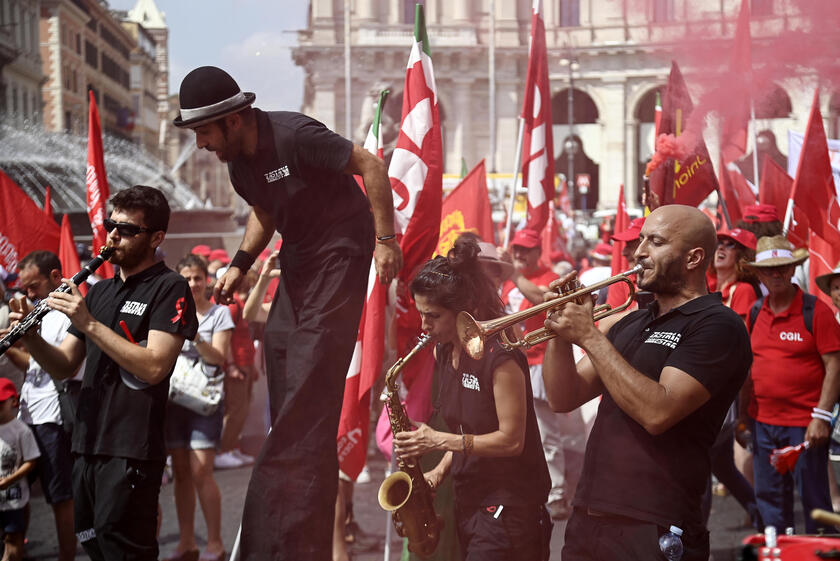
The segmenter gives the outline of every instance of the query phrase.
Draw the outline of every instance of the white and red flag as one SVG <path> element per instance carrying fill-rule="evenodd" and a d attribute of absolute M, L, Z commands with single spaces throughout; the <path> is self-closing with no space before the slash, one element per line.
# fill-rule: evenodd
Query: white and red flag
<path fill-rule="evenodd" d="M 443 156 L 437 92 L 422 3 L 416 6 L 414 39 L 407 67 L 403 96 L 401 127 L 388 172 L 394 196 L 395 224 L 403 253 L 404 265 L 397 278 L 407 283 L 416 273 L 416 269 L 432 256 L 438 242 L 442 204 L 442 168 Z"/>
<path fill-rule="evenodd" d="M 379 282 L 374 263 L 371 263 L 367 286 L 366 299 L 362 314 L 353 355 L 346 377 L 344 396 L 337 437 L 337 450 L 340 469 L 354 481 L 365 465 L 368 438 L 370 407 L 370 389 L 380 372 L 384 354 L 385 342 L 385 316 L 387 296 L 387 287 Z M 388 90 L 383 90 L 380 95 L 373 122 L 369 130 L 364 146 L 367 150 L 381 158 L 385 156 L 380 132 L 381 113 Z M 356 177 L 362 187 L 361 178 Z"/>
<path fill-rule="evenodd" d="M 89 123 L 88 156 L 86 172 L 86 196 L 87 210 L 93 234 L 92 253 L 97 256 L 101 247 L 106 244 L 107 234 L 104 227 L 104 220 L 106 216 L 106 205 L 110 195 L 105 168 L 102 136 L 98 108 L 92 91 L 89 91 Z M 112 265 L 106 260 L 97 272 L 104 278 L 112 277 L 114 273 Z"/>
<path fill-rule="evenodd" d="M 554 196 L 554 160 L 550 89 L 548 77 L 548 70 L 544 20 L 542 14 L 542 0 L 534 0 L 532 9 L 531 40 L 524 101 L 521 115 L 524 123 L 523 144 L 522 181 L 527 187 L 527 196 L 528 200 L 526 228 L 540 232 L 544 227 L 549 217 L 549 202 Z"/>

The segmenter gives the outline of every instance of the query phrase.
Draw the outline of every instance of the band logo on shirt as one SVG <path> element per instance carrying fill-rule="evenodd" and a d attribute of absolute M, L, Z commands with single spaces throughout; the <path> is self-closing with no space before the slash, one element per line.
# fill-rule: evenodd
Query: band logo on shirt
<path fill-rule="evenodd" d="M 666 346 L 672 349 L 675 349 L 681 338 L 681 334 L 672 332 L 663 332 L 657 331 L 648 337 L 645 343 L 657 344 Z"/>
<path fill-rule="evenodd" d="M 462 373 L 462 387 L 473 390 L 480 391 L 480 387 L 479 382 L 476 376 L 472 374 L 466 373 Z"/>
<path fill-rule="evenodd" d="M 282 167 L 264 174 L 267 183 L 275 182 L 281 179 L 290 175 L 290 172 L 288 166 L 282 166 Z"/>
<path fill-rule="evenodd" d="M 134 301 L 126 301 L 120 311 L 122 313 L 129 314 L 137 316 L 141 316 L 144 314 L 148 304 Z"/>

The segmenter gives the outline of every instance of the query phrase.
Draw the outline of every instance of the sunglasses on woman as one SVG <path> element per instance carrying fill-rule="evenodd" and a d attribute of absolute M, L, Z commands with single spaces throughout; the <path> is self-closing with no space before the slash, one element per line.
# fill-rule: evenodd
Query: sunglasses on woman
<path fill-rule="evenodd" d="M 127 223 L 117 223 L 110 219 L 105 219 L 103 222 L 106 232 L 110 232 L 116 228 L 121 237 L 133 237 L 144 232 L 152 232 L 151 228 L 142 227 L 135 224 Z"/>

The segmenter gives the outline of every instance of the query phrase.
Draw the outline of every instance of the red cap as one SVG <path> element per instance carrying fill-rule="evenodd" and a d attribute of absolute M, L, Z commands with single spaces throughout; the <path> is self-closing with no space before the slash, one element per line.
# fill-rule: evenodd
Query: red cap
<path fill-rule="evenodd" d="M 191 253 L 195 255 L 201 256 L 206 258 L 210 258 L 209 257 L 211 253 L 211 249 L 208 245 L 200 244 L 202 245 L 197 245 L 192 248 Z"/>
<path fill-rule="evenodd" d="M 521 246 L 530 249 L 539 247 L 541 243 L 540 236 L 537 232 L 531 229 L 523 229 L 516 232 L 511 242 L 511 246 Z"/>
<path fill-rule="evenodd" d="M 4 401 L 12 397 L 17 397 L 18 393 L 12 381 L 7 378 L 0 378 L 0 401 Z"/>
<path fill-rule="evenodd" d="M 597 244 L 590 254 L 592 258 L 597 259 L 606 260 L 610 260 L 612 257 L 612 246 L 604 242 Z"/>
<path fill-rule="evenodd" d="M 624 242 L 637 240 L 640 236 L 640 232 L 645 221 L 645 217 L 640 217 L 632 220 L 629 225 L 624 231 L 613 234 L 610 238 L 614 241 L 620 241 Z"/>
<path fill-rule="evenodd" d="M 745 207 L 743 214 L 744 221 L 748 223 L 763 223 L 767 222 L 780 221 L 776 207 L 770 204 L 757 204 Z"/>
<path fill-rule="evenodd" d="M 728 231 L 725 230 L 718 232 L 717 236 L 719 240 L 722 238 L 727 238 L 732 240 L 749 249 L 755 250 L 757 242 L 755 235 L 750 231 L 738 228 Z"/>
<path fill-rule="evenodd" d="M 222 249 L 214 249 L 209 253 L 208 260 L 212 262 L 218 260 L 225 264 L 229 264 L 231 260 L 226 250 Z"/>

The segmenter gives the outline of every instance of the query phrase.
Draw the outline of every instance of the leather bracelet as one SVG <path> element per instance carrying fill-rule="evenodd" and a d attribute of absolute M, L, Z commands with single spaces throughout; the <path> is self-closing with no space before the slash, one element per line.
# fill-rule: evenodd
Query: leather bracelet
<path fill-rule="evenodd" d="M 389 234 L 391 235 L 376 236 L 376 241 L 379 242 L 386 242 L 396 238 L 396 234 Z"/>
<path fill-rule="evenodd" d="M 238 250 L 231 261 L 230 267 L 238 267 L 241 271 L 246 272 L 250 269 L 254 262 L 255 262 L 256 258 L 248 253 L 242 250 Z"/>

